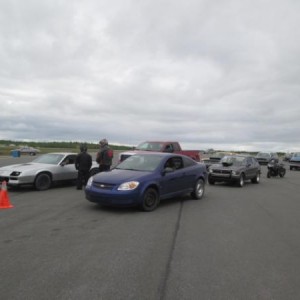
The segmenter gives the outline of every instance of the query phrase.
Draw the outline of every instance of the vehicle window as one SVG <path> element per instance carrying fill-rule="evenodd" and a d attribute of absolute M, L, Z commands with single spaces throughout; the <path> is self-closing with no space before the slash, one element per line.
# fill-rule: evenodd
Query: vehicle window
<path fill-rule="evenodd" d="M 174 167 L 176 170 L 179 169 L 183 168 L 183 162 L 181 157 L 174 157 L 173 160 Z"/>
<path fill-rule="evenodd" d="M 253 165 L 252 159 L 249 157 L 246 159 L 246 164 L 249 165 Z"/>
<path fill-rule="evenodd" d="M 167 144 L 165 148 L 164 152 L 167 152 L 172 153 L 174 151 L 173 146 L 172 144 Z"/>
<path fill-rule="evenodd" d="M 174 145 L 173 143 L 173 147 L 174 151 L 180 151 L 179 145 L 176 143 Z"/>
<path fill-rule="evenodd" d="M 64 155 L 60 154 L 44 154 L 46 155 L 42 155 L 34 160 L 33 162 L 36 163 L 53 164 L 58 164 L 62 159 Z"/>
<path fill-rule="evenodd" d="M 65 164 L 75 164 L 76 156 L 77 155 L 70 155 L 66 157 L 63 162 L 65 162 Z"/>
<path fill-rule="evenodd" d="M 198 163 L 193 160 L 188 158 L 189 157 L 184 157 L 183 160 L 184 168 L 187 167 L 193 166 L 194 165 Z"/>
<path fill-rule="evenodd" d="M 164 166 L 164 168 L 170 168 L 174 169 L 173 159 L 171 158 L 169 159 L 168 159 Z"/>
<path fill-rule="evenodd" d="M 161 147 L 162 149 L 162 144 L 158 142 L 154 142 L 148 143 L 150 142 L 146 142 L 139 144 L 136 148 L 137 150 L 154 151 L 160 151 Z"/>
<path fill-rule="evenodd" d="M 140 155 L 136 154 L 129 157 L 118 165 L 115 169 L 131 170 L 144 171 L 153 171 L 160 165 L 162 158 L 161 156 L 157 155 Z"/>

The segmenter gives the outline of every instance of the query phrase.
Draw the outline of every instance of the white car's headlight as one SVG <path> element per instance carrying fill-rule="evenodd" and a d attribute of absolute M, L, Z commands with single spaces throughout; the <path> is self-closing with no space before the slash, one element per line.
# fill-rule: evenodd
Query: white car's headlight
<path fill-rule="evenodd" d="M 139 184 L 139 182 L 135 181 L 129 181 L 131 182 L 126 182 L 121 184 L 118 188 L 118 190 L 124 190 L 122 191 L 129 190 L 133 190 L 137 188 Z"/>
<path fill-rule="evenodd" d="M 93 177 L 94 176 L 90 177 L 86 185 L 86 187 L 91 187 L 93 182 Z"/>
<path fill-rule="evenodd" d="M 22 172 L 14 171 L 9 175 L 12 176 L 19 176 L 21 173 Z"/>

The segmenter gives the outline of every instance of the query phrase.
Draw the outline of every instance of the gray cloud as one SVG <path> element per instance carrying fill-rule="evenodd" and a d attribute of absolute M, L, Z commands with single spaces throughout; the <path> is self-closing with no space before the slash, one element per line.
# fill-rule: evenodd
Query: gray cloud
<path fill-rule="evenodd" d="M 163 140 L 170 139 L 178 140 L 187 148 L 204 148 L 253 150 L 300 151 L 300 144 L 297 133 L 300 126 L 300 101 L 299 68 L 300 38 L 296 31 L 300 24 L 298 14 L 300 3 L 292 0 L 286 1 L 179 1 L 101 1 L 11 1 L 5 0 L 0 2 L 0 98 L 1 102 L 0 119 L 0 139 L 97 141 L 104 136 L 114 143 L 133 145 L 147 139 Z"/>

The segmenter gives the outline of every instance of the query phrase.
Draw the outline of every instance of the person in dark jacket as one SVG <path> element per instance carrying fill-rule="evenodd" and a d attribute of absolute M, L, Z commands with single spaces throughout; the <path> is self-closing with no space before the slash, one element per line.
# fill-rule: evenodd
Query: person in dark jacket
<path fill-rule="evenodd" d="M 97 154 L 97 156 L 96 160 L 99 164 L 99 170 L 100 172 L 105 171 L 109 171 L 112 165 L 113 153 L 112 149 L 110 149 L 107 139 L 103 139 L 99 142 L 100 146 L 100 150 Z"/>
<path fill-rule="evenodd" d="M 80 153 L 77 155 L 75 163 L 76 170 L 78 170 L 77 183 L 77 190 L 81 190 L 83 185 L 86 185 L 87 182 L 89 177 L 89 172 L 92 165 L 92 159 L 91 155 L 87 152 L 87 146 L 84 144 L 80 146 Z"/>

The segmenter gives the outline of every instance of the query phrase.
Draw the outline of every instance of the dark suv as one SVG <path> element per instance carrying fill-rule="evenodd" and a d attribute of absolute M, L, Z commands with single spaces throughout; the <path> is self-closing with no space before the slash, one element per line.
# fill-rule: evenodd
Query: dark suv
<path fill-rule="evenodd" d="M 209 168 L 208 180 L 209 184 L 213 184 L 216 182 L 228 182 L 237 183 L 239 187 L 243 187 L 246 180 L 250 180 L 254 183 L 259 183 L 260 181 L 261 169 L 260 165 L 254 157 L 246 155 L 228 155 L 230 156 L 225 156 L 221 159 L 220 163 L 211 165 Z"/>
<path fill-rule="evenodd" d="M 260 152 L 255 156 L 256 160 L 260 163 L 259 164 L 263 165 L 267 165 L 272 159 L 277 159 L 278 161 L 278 154 L 273 152 Z"/>

